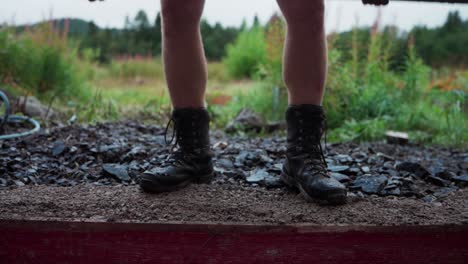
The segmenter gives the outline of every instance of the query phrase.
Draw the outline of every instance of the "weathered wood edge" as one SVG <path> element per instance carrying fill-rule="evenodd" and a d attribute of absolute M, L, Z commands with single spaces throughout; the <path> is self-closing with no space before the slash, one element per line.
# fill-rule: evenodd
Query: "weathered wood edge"
<path fill-rule="evenodd" d="M 94 222 L 78 220 L 22 220 L 0 219 L 0 231 L 7 229 L 30 229 L 34 232 L 49 232 L 58 231 L 81 232 L 129 232 L 134 231 L 157 232 L 190 232 L 213 233 L 339 233 L 355 231 L 359 232 L 380 233 L 400 233 L 409 232 L 413 233 L 452 232 L 456 233 L 460 232 L 468 234 L 468 225 L 464 224 L 458 225 L 402 225 L 388 226 L 366 225 L 314 225 L 305 223 L 280 225 L 274 224 L 211 223 L 199 223 L 195 222 L 187 223 L 181 222 L 151 223 L 131 222 L 133 221 L 121 222 Z"/>

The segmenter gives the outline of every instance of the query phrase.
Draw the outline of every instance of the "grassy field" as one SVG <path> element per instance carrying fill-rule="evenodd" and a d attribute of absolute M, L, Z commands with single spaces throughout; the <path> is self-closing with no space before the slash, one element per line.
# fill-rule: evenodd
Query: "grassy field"
<path fill-rule="evenodd" d="M 397 70 L 390 68 L 392 60 L 392 39 L 385 39 L 382 33 L 374 32 L 365 50 L 359 42 L 353 39 L 349 50 L 340 50 L 334 47 L 334 40 L 329 40 L 329 71 L 326 96 L 324 103 L 327 112 L 330 141 L 369 141 L 382 139 L 386 130 L 409 131 L 412 142 L 416 142 L 466 147 L 468 140 L 466 95 L 468 91 L 468 70 L 461 68 L 432 68 L 422 62 L 409 43 L 403 63 Z M 0 31 L 0 83 L 15 95 L 35 95 L 45 102 L 49 102 L 66 116 L 76 114 L 82 123 L 129 118 L 165 123 L 160 117 L 169 114 L 170 102 L 164 79 L 161 58 L 115 59 L 109 64 L 99 65 L 88 58 L 92 51 L 78 53 L 76 44 L 52 33 L 36 32 L 15 36 L 7 31 Z M 238 41 L 229 46 L 227 58 L 221 62 L 208 63 L 209 79 L 207 90 L 207 106 L 213 117 L 214 126 L 221 128 L 243 108 L 251 108 L 270 121 L 282 121 L 287 103 L 287 92 L 281 77 L 282 39 L 276 36 L 282 30 L 270 30 L 264 31 L 256 29 L 242 33 Z M 242 63 L 242 52 L 253 51 L 251 55 L 245 56 L 249 63 Z M 266 41 L 265 45 L 259 45 L 257 41 Z"/>
<path fill-rule="evenodd" d="M 95 76 L 91 79 L 90 84 L 95 93 L 99 95 L 103 99 L 111 101 L 120 108 L 126 110 L 119 112 L 136 113 L 143 111 L 158 111 L 158 109 L 170 107 L 170 101 L 161 63 L 161 59 L 157 58 L 156 59 L 140 61 L 115 61 L 109 66 L 95 66 Z M 224 106 L 230 104 L 234 96 L 238 94 L 242 94 L 257 87 L 261 86 L 262 82 L 248 79 L 240 80 L 230 79 L 226 74 L 224 64 L 217 62 L 208 62 L 209 79 L 207 87 L 207 104 L 214 106 Z"/>
<path fill-rule="evenodd" d="M 330 141 L 357 140 L 374 140 L 382 138 L 385 132 L 390 129 L 409 131 L 412 139 L 416 141 L 458 145 L 466 143 L 466 119 L 464 97 L 468 81 L 468 71 L 464 70 L 451 71 L 445 70 L 433 71 L 415 61 L 413 72 L 401 76 L 386 73 L 375 81 L 371 75 L 364 83 L 358 84 L 356 80 L 349 80 L 352 76 L 348 71 L 351 66 L 335 63 L 331 58 L 330 75 L 327 86 L 328 90 L 325 104 L 329 113 L 329 125 L 333 128 L 329 133 Z M 164 80 L 160 59 L 149 61 L 139 61 L 118 62 L 108 67 L 96 67 L 96 77 L 90 82 L 103 101 L 111 102 L 115 109 L 116 115 L 103 115 L 104 119 L 128 117 L 134 118 L 139 114 L 151 115 L 151 113 L 168 112 L 170 105 L 167 89 Z M 215 117 L 215 126 L 222 128 L 244 107 L 251 108 L 262 114 L 265 118 L 273 121 L 281 120 L 286 104 L 284 91 L 280 91 L 280 97 L 275 104 L 275 90 L 265 81 L 252 79 L 236 80 L 226 76 L 224 65 L 220 63 L 209 63 L 210 78 L 207 89 L 207 103 L 211 112 Z M 118 73 L 115 68 L 141 68 L 142 64 L 153 70 L 143 70 Z M 371 85 L 364 90 L 355 86 L 366 85 Z M 405 87 L 414 91 L 404 91 Z M 343 103 L 353 104 L 343 107 Z M 377 70 L 369 67 L 369 71 Z M 387 83 L 382 83 L 382 78 Z M 431 80 L 429 73 L 433 75 Z M 406 83 L 412 83 L 411 87 Z"/>

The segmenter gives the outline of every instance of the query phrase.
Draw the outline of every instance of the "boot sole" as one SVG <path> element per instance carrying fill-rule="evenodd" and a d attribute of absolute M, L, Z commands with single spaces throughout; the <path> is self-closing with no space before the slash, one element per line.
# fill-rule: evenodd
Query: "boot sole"
<path fill-rule="evenodd" d="M 187 186 L 192 183 L 199 184 L 210 184 L 214 177 L 214 172 L 211 173 L 195 177 L 188 180 L 180 183 L 176 185 L 169 185 L 171 186 L 161 184 L 161 183 L 152 177 L 143 175 L 140 179 L 140 186 L 143 191 L 151 193 L 156 193 L 171 192 L 179 190 Z"/>
<path fill-rule="evenodd" d="M 304 197 L 307 202 L 312 202 L 327 205 L 325 204 L 334 205 L 341 205 L 346 203 L 347 199 L 346 191 L 345 193 L 340 192 L 335 193 L 331 193 L 327 195 L 329 197 L 325 198 L 321 198 L 317 196 L 312 196 L 307 193 L 302 186 L 297 180 L 290 176 L 284 171 L 282 171 L 281 176 L 282 181 L 287 185 L 292 188 L 295 188 L 299 190 L 301 195 Z"/>

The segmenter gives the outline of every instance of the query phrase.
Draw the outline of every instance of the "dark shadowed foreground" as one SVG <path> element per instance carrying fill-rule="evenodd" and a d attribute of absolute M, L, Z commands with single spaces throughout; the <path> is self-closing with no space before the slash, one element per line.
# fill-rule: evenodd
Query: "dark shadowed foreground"
<path fill-rule="evenodd" d="M 403 146 L 380 143 L 357 144 L 353 143 L 328 145 L 327 159 L 331 175 L 347 185 L 349 192 L 349 204 L 337 207 L 326 207 L 304 201 L 296 191 L 286 188 L 279 178 L 285 147 L 285 141 L 282 136 L 259 138 L 229 137 L 220 132 L 213 133 L 212 141 L 216 156 L 216 179 L 211 185 L 195 185 L 174 193 L 154 195 L 142 193 L 137 186 L 138 176 L 144 172 L 151 173 L 166 162 L 171 149 L 164 144 L 163 129 L 157 126 L 148 126 L 133 122 L 100 124 L 96 126 L 55 128 L 30 138 L 0 142 L 0 219 L 70 219 L 95 221 L 194 222 L 281 223 L 398 225 L 403 224 L 453 224 L 468 223 L 468 191 L 465 187 L 468 181 L 468 153 L 464 150 L 409 145 Z"/>

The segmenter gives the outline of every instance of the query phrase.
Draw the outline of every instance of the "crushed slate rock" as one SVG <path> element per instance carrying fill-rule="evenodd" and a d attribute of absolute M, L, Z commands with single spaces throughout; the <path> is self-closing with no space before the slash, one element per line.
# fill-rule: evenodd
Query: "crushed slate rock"
<path fill-rule="evenodd" d="M 64 126 L 47 129 L 33 136 L 12 140 L 0 141 L 0 190 L 7 192 L 14 187 L 51 186 L 70 187 L 83 185 L 104 186 L 128 185 L 136 187 L 140 175 L 144 173 L 157 172 L 161 167 L 166 165 L 173 150 L 171 146 L 166 145 L 164 138 L 164 128 L 157 125 L 149 125 L 134 121 L 118 122 L 79 126 Z M 436 146 L 424 146 L 412 144 L 396 145 L 378 142 L 360 144 L 349 142 L 326 145 L 326 158 L 331 176 L 343 183 L 348 187 L 350 197 L 361 197 L 366 200 L 376 195 L 388 200 L 398 196 L 407 199 L 441 202 L 468 185 L 468 154 L 466 149 L 454 149 Z M 233 189 L 251 188 L 261 191 L 269 189 L 277 189 L 284 192 L 290 191 L 282 182 L 280 178 L 286 147 L 285 135 L 264 137 L 228 136 L 221 131 L 213 131 L 211 141 L 213 145 L 216 177 L 211 185 Z"/>
<path fill-rule="evenodd" d="M 62 141 L 60 140 L 55 142 L 52 148 L 52 155 L 54 156 L 58 156 L 62 154 L 65 151 L 66 147 L 65 143 Z"/>
<path fill-rule="evenodd" d="M 377 194 L 381 192 L 386 185 L 386 184 L 388 180 L 386 176 L 380 175 L 373 176 L 369 175 L 365 175 L 363 176 L 359 176 L 353 183 L 351 187 L 351 189 L 359 189 L 365 193 L 370 194 Z"/>
<path fill-rule="evenodd" d="M 103 164 L 103 173 L 108 175 L 113 176 L 122 181 L 128 181 L 131 179 L 128 173 L 128 166 L 116 164 Z"/>
<path fill-rule="evenodd" d="M 450 179 L 454 180 L 456 182 L 463 183 L 461 184 L 468 185 L 468 174 L 466 174 L 462 176 L 455 176 Z"/>

